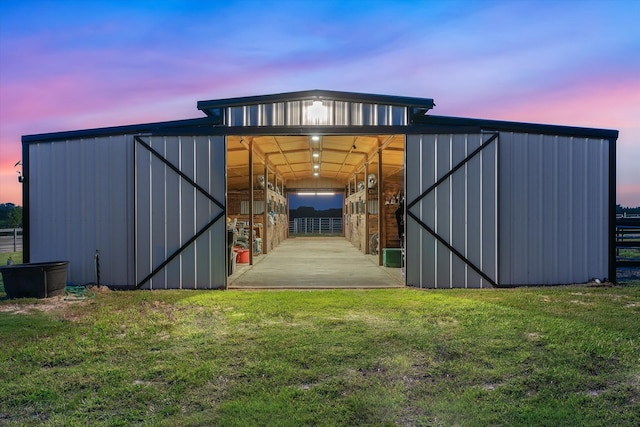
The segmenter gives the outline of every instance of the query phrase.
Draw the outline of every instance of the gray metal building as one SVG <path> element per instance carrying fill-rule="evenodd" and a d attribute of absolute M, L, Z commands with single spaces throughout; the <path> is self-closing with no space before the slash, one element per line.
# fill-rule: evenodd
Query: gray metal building
<path fill-rule="evenodd" d="M 610 130 L 435 116 L 428 114 L 434 105 L 431 99 L 313 90 L 289 93 L 197 102 L 205 117 L 187 120 L 23 136 L 24 188 L 24 262 L 69 260 L 69 280 L 74 283 L 92 282 L 95 277 L 95 252 L 99 251 L 102 282 L 116 287 L 206 289 L 226 288 L 227 273 L 227 192 L 239 184 L 254 181 L 253 154 L 263 159 L 266 174 L 287 188 L 347 188 L 355 175 L 376 160 L 381 182 L 386 169 L 404 169 L 406 285 L 427 288 L 516 286 L 585 283 L 593 278 L 615 280 L 615 148 L 618 132 Z M 319 135 L 326 139 L 320 177 L 312 177 L 313 148 L 309 135 Z M 384 153 L 391 138 L 403 146 L 400 158 L 398 149 Z M 355 141 L 373 141 L 364 152 L 355 150 Z M 240 146 L 250 157 L 238 157 Z"/>

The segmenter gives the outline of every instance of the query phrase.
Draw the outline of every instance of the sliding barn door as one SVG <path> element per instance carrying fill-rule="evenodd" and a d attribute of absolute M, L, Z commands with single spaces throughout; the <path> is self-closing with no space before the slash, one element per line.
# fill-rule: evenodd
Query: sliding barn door
<path fill-rule="evenodd" d="M 136 288 L 157 289 L 207 289 L 224 288 L 226 284 L 226 216 L 225 201 L 226 179 L 226 143 L 224 137 L 199 136 L 137 136 L 135 140 L 135 248 Z"/>
<path fill-rule="evenodd" d="M 474 134 L 445 134 L 407 135 L 405 156 L 406 230 L 406 281 L 408 286 L 435 288 L 474 288 L 495 286 L 498 281 L 498 211 L 497 206 L 498 160 L 498 134 L 490 133 Z"/>

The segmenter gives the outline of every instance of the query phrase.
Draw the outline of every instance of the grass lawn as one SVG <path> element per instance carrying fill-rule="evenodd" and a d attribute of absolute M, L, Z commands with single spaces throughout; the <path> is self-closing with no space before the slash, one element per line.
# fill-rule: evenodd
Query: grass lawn
<path fill-rule="evenodd" d="M 121 426 L 140 425 L 167 426 L 302 426 L 352 426 L 356 425 L 407 426 L 530 426 L 535 425 L 640 426 L 640 285 L 613 287 L 564 287 L 497 290 L 422 290 L 408 289 L 312 291 L 97 291 L 94 299 L 70 302 L 58 297 L 44 300 L 7 300 L 0 289 L 0 424 L 10 426 Z"/>
<path fill-rule="evenodd" d="M 23 259 L 23 253 L 21 252 L 0 252 L 0 266 L 6 265 L 9 258 L 13 260 L 15 264 L 19 264 L 22 263 Z"/>

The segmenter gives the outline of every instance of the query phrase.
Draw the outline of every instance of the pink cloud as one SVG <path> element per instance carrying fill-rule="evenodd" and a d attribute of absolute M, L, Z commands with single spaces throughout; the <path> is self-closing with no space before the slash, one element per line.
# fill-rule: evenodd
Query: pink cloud
<path fill-rule="evenodd" d="M 637 125 L 637 119 L 640 115 L 640 82 L 636 79 L 630 79 L 618 80 L 613 79 L 606 81 L 585 82 L 544 92 L 532 93 L 528 96 L 521 96 L 510 98 L 506 94 L 501 94 L 492 99 L 488 99 L 480 105 L 473 103 L 459 108 L 462 114 L 477 116 L 480 112 L 482 118 L 495 118 L 503 120 L 507 120 L 593 127 L 623 128 Z"/>

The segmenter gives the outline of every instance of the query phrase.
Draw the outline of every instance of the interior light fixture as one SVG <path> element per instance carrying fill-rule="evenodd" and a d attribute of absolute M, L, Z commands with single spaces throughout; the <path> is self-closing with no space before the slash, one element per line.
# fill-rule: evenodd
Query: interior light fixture
<path fill-rule="evenodd" d="M 311 137 L 312 141 L 316 141 L 316 142 L 320 140 L 320 137 L 318 135 L 314 135 Z"/>
<path fill-rule="evenodd" d="M 315 151 L 313 153 L 313 157 L 316 158 L 320 157 L 319 156 L 319 153 Z"/>
<path fill-rule="evenodd" d="M 322 101 L 313 101 L 311 106 L 307 110 L 307 118 L 311 124 L 326 124 L 328 114 L 327 107 L 323 105 Z"/>
<path fill-rule="evenodd" d="M 332 196 L 336 194 L 335 192 L 297 192 L 296 194 L 300 196 Z"/>
<path fill-rule="evenodd" d="M 313 175 L 315 176 L 319 176 L 319 172 L 314 172 Z"/>
<path fill-rule="evenodd" d="M 319 169 L 319 164 L 314 164 L 313 167 L 315 169 Z"/>

